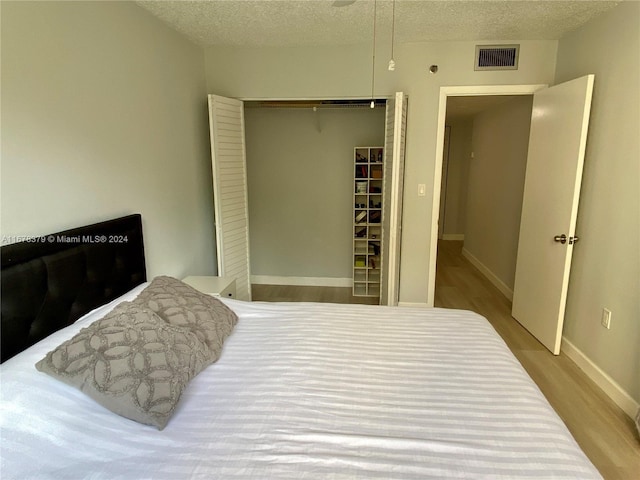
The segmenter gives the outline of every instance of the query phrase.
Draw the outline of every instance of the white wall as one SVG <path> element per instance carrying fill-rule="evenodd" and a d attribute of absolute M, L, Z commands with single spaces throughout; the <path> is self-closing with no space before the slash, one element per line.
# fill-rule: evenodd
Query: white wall
<path fill-rule="evenodd" d="M 513 291 L 527 157 L 533 96 L 521 96 L 484 111 L 473 118 L 472 147 L 475 156 L 470 162 L 467 190 L 467 206 L 464 249 L 468 253 L 506 287 L 507 291 Z"/>
<path fill-rule="evenodd" d="M 591 73 L 595 74 L 594 92 L 578 218 L 577 231 L 580 241 L 574 250 L 568 296 L 564 333 L 567 339 L 611 378 L 638 403 L 640 399 L 640 97 L 640 2 L 624 2 L 615 8 L 562 39 L 559 44 L 556 82 L 560 82 Z M 612 310 L 611 330 L 599 325 L 603 306 Z"/>
<path fill-rule="evenodd" d="M 142 213 L 149 276 L 213 273 L 215 266 L 211 173 L 208 148 L 204 62 L 203 51 L 130 2 L 2 2 L 1 90 L 2 100 L 1 228 L 4 244 L 16 235 L 40 235 L 136 212 Z"/>
<path fill-rule="evenodd" d="M 441 192 L 441 202 L 444 198 L 445 204 L 443 232 L 445 239 L 447 235 L 459 236 L 465 233 L 467 199 L 468 179 L 472 142 L 473 123 L 472 119 L 460 118 L 462 119 L 449 119 L 445 122 L 450 128 L 449 156 L 448 160 L 446 193 Z"/>
<path fill-rule="evenodd" d="M 400 280 L 400 301 L 405 303 L 428 304 L 428 282 L 434 177 L 436 152 L 436 133 L 440 87 L 446 85 L 526 84 L 553 83 L 557 41 L 521 41 L 519 71 L 476 72 L 472 69 L 476 42 L 445 42 L 400 44 L 395 48 L 396 72 L 387 72 L 386 65 L 390 53 L 384 51 L 386 32 L 381 31 L 377 61 L 375 95 L 380 96 L 392 95 L 396 91 L 403 91 L 409 95 L 401 269 Z M 207 76 L 208 92 L 241 98 L 322 98 L 366 97 L 371 95 L 371 45 L 348 46 L 320 48 L 209 48 L 205 49 Z M 426 197 L 417 197 L 417 186 L 420 182 L 427 185 Z M 435 75 L 428 72 L 430 64 L 439 64 L 439 72 Z"/>
<path fill-rule="evenodd" d="M 245 115 L 249 205 L 251 264 L 251 275 L 350 279 L 352 275 L 353 176 L 354 172 L 353 158 L 355 146 L 379 146 L 384 145 L 385 109 L 319 109 L 314 113 L 311 109 L 245 108 Z"/>

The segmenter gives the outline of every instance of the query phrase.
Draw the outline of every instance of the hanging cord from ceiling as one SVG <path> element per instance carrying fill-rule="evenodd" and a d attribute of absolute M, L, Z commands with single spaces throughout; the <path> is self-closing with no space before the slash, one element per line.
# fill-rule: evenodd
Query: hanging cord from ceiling
<path fill-rule="evenodd" d="M 389 60 L 388 69 L 390 71 L 395 71 L 394 49 L 395 31 L 395 8 L 396 0 L 393 0 L 392 5 L 392 21 L 391 44 L 391 59 Z"/>
<path fill-rule="evenodd" d="M 374 88 L 375 84 L 375 64 L 376 42 L 376 26 L 377 4 L 377 0 L 374 0 L 373 23 L 373 30 L 372 53 L 372 69 L 371 92 L 371 102 L 370 107 L 375 108 Z"/>

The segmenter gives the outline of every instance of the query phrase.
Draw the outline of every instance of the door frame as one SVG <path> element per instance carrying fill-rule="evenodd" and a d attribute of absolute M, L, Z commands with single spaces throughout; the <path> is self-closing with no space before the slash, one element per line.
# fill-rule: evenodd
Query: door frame
<path fill-rule="evenodd" d="M 284 102 L 289 101 L 310 101 L 333 100 L 343 100 L 347 101 L 352 100 L 372 100 L 371 96 L 321 96 L 317 97 L 311 96 L 304 96 L 302 97 L 231 97 L 244 103 L 254 101 L 269 101 L 276 102 L 280 101 Z M 373 99 L 383 99 L 387 102 L 397 99 L 396 95 L 400 92 L 394 92 L 393 94 L 387 95 L 374 95 Z M 400 275 L 397 273 L 393 287 L 395 291 L 396 306 L 400 288 Z M 400 263 L 400 259 L 402 252 L 399 245 L 397 257 L 394 261 L 399 267 Z M 407 93 L 402 92 L 405 104 L 406 104 L 408 97 Z M 399 222 L 401 225 L 402 211 L 400 211 Z M 386 116 L 385 118 L 385 137 L 386 135 Z M 398 201 L 402 202 L 402 192 L 400 197 Z M 395 128 L 393 135 L 395 140 L 396 133 Z M 388 109 L 388 102 L 384 107 Z M 385 268 L 389 269 L 388 264 Z M 243 109 L 247 107 L 243 105 Z M 386 263 L 389 263 L 388 258 Z M 383 298 L 381 294 L 380 299 Z M 405 153 L 403 148 L 403 154 Z M 248 192 L 248 183 L 247 190 Z M 251 284 L 251 275 L 250 282 Z"/>
<path fill-rule="evenodd" d="M 438 234 L 438 238 L 443 239 L 443 232 L 445 224 L 446 200 L 447 192 L 448 172 L 450 148 L 450 137 L 451 127 L 445 125 L 443 141 L 442 172 L 440 184 L 441 186 L 439 203 Z"/>
<path fill-rule="evenodd" d="M 443 161 L 445 125 L 447 102 L 448 96 L 489 96 L 512 95 L 532 95 L 536 92 L 549 86 L 548 84 L 525 84 L 521 85 L 445 86 L 440 86 L 435 161 L 433 183 L 433 194 L 431 218 L 431 236 L 429 250 L 428 286 L 427 295 L 427 303 L 428 307 L 434 307 L 435 295 L 436 267 L 438 238 L 441 188 Z"/>

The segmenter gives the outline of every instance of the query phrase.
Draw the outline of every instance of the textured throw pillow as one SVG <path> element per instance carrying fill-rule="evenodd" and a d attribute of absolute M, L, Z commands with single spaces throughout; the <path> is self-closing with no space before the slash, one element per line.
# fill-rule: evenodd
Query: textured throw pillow
<path fill-rule="evenodd" d="M 36 364 L 37 369 L 80 390 L 111 411 L 127 418 L 163 429 L 176 408 L 182 392 L 192 378 L 209 363 L 210 354 L 207 346 L 190 330 L 167 324 L 148 308 L 128 302 L 123 302 L 103 318 L 84 328 L 72 338 L 47 354 L 45 358 Z"/>
<path fill-rule="evenodd" d="M 203 293 L 175 278 L 164 276 L 153 278 L 151 283 L 145 288 L 133 302 L 151 309 L 160 317 L 169 324 L 188 328 L 208 345 L 211 355 L 210 362 L 215 362 L 220 356 L 224 340 L 232 331 L 238 319 L 236 314 L 217 298 Z"/>

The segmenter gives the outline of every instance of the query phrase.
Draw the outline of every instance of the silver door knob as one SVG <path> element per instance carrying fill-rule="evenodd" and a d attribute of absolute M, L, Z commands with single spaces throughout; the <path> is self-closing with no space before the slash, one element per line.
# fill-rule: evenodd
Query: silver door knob
<path fill-rule="evenodd" d="M 579 241 L 579 237 L 577 236 L 572 236 L 574 237 L 569 237 L 569 244 L 574 244 L 578 242 Z"/>
<path fill-rule="evenodd" d="M 554 236 L 554 241 L 559 243 L 564 244 L 567 242 L 567 236 L 564 234 L 560 235 L 558 235 Z"/>

